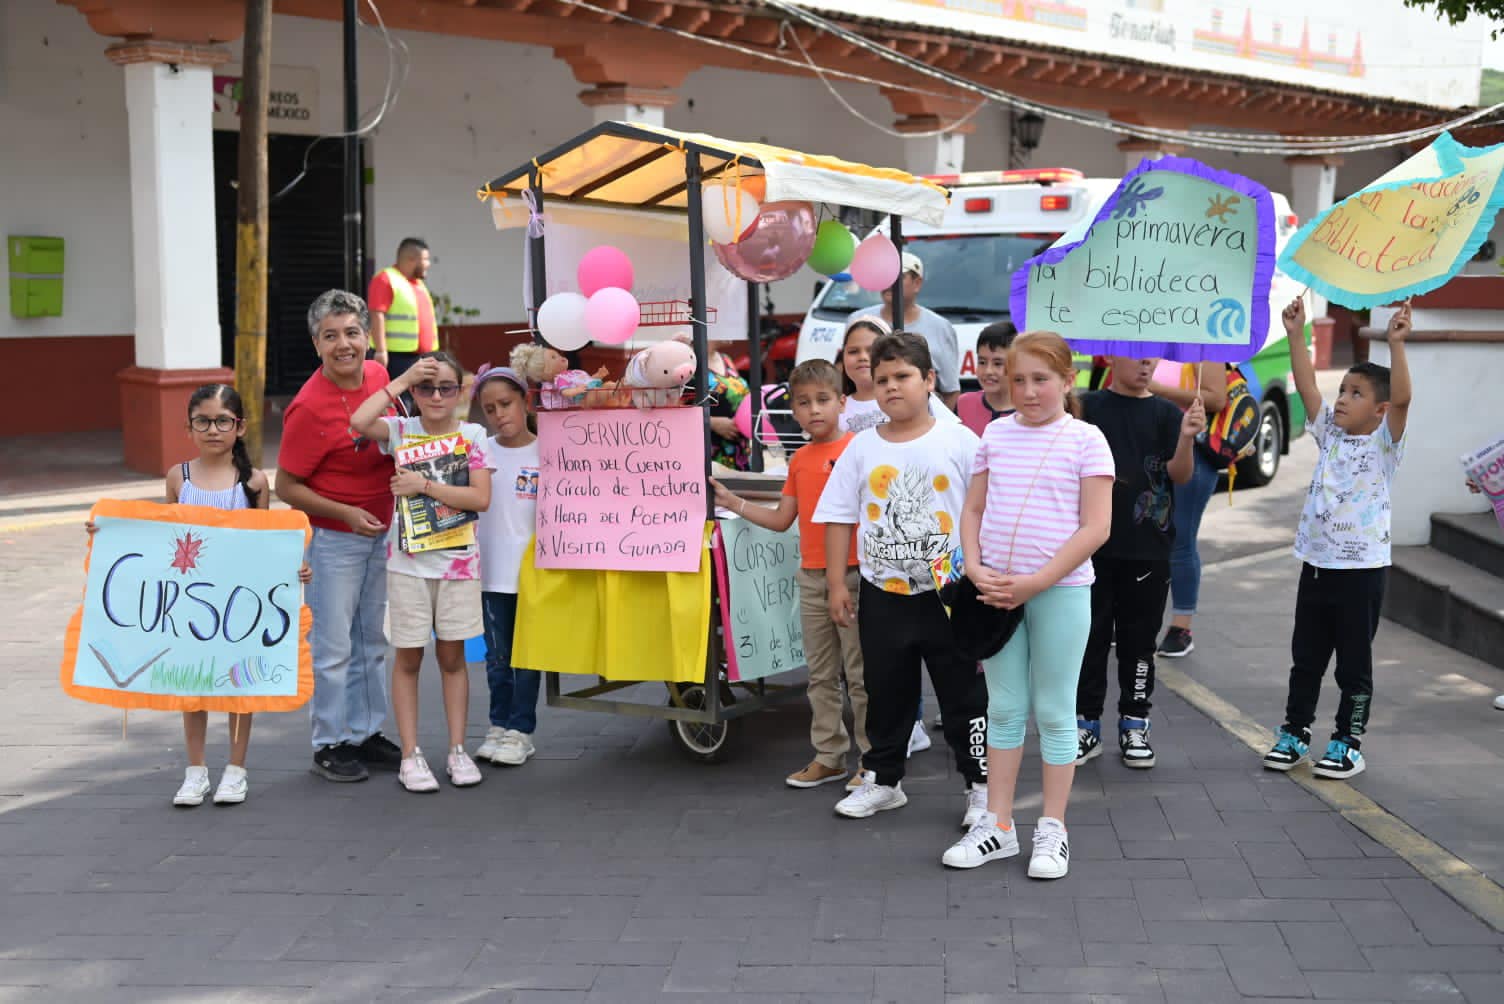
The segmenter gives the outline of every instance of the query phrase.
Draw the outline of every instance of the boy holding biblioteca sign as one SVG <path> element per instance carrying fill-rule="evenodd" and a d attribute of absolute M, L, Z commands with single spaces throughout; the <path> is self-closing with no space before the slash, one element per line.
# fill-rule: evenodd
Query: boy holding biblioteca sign
<path fill-rule="evenodd" d="M 788 787 L 812 788 L 848 777 L 846 762 L 851 740 L 845 727 L 840 682 L 843 669 L 853 712 L 855 739 L 862 755 L 870 749 L 865 730 L 866 700 L 862 654 L 856 626 L 835 624 L 829 613 L 824 528 L 812 524 L 813 514 L 835 464 L 855 434 L 841 431 L 839 421 L 844 404 L 840 371 L 826 360 L 810 360 L 794 368 L 788 383 L 794 418 L 811 440 L 791 457 L 781 499 L 775 508 L 752 504 L 711 478 L 717 504 L 756 525 L 781 533 L 798 520 L 800 531 L 800 618 L 809 673 L 807 692 L 812 711 L 811 740 L 817 755 L 807 766 L 785 778 Z M 846 572 L 847 589 L 855 596 L 859 583 L 856 548 L 852 546 Z M 863 771 L 857 770 L 849 789 L 859 785 Z"/>

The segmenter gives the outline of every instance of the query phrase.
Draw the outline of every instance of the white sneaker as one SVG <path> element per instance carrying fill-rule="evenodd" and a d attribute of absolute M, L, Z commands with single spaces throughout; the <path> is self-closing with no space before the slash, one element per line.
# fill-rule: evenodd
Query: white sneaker
<path fill-rule="evenodd" d="M 962 823 L 962 831 L 968 831 L 978 824 L 988 813 L 988 785 L 984 783 L 969 783 L 966 793 L 966 808 Z"/>
<path fill-rule="evenodd" d="M 248 793 L 247 773 L 244 768 L 232 764 L 226 766 L 219 784 L 213 796 L 213 802 L 218 805 L 237 804 L 244 802 Z"/>
<path fill-rule="evenodd" d="M 451 782 L 456 787 L 467 787 L 480 784 L 483 778 L 472 758 L 464 751 L 462 746 L 455 746 L 446 757 L 446 771 Z"/>
<path fill-rule="evenodd" d="M 875 783 L 875 775 L 870 771 L 858 769 L 847 782 L 846 787 L 847 791 L 854 791 L 858 789 L 865 783 Z"/>
<path fill-rule="evenodd" d="M 888 786 L 878 784 L 872 775 L 866 775 L 861 786 L 836 804 L 835 810 L 838 814 L 850 818 L 867 818 L 881 811 L 900 808 L 907 803 L 907 798 L 900 785 Z"/>
<path fill-rule="evenodd" d="M 495 761 L 500 749 L 507 730 L 500 726 L 490 726 L 483 741 L 477 749 L 474 755 L 475 759 L 480 760 Z"/>
<path fill-rule="evenodd" d="M 523 765 L 536 751 L 530 736 L 517 730 L 506 730 L 496 754 L 492 758 L 494 763 L 511 766 Z"/>
<path fill-rule="evenodd" d="M 956 843 L 947 850 L 942 857 L 942 864 L 948 867 L 965 869 L 974 868 L 991 861 L 1016 856 L 1021 852 L 1016 832 L 1012 827 L 1004 830 L 998 826 L 996 816 L 986 812 L 983 817 Z"/>
<path fill-rule="evenodd" d="M 1069 852 L 1067 834 L 1064 824 L 1060 820 L 1041 816 L 1036 826 L 1033 838 L 1033 849 L 1028 872 L 1030 879 L 1057 879 L 1067 875 Z"/>
<path fill-rule="evenodd" d="M 412 756 L 401 760 L 398 778 L 400 783 L 407 791 L 417 793 L 431 793 L 439 790 L 439 785 L 420 749 L 415 747 Z"/>
<path fill-rule="evenodd" d="M 911 756 L 915 753 L 931 748 L 932 742 L 921 721 L 916 720 L 913 725 L 907 748 L 907 756 Z"/>
<path fill-rule="evenodd" d="M 1493 703 L 1493 707 L 1498 710 L 1504 710 L 1504 694 L 1501 694 L 1494 699 Z"/>
<path fill-rule="evenodd" d="M 190 766 L 186 768 L 184 780 L 173 799 L 173 805 L 181 807 L 191 807 L 200 805 L 211 790 L 208 769 L 204 766 Z"/>

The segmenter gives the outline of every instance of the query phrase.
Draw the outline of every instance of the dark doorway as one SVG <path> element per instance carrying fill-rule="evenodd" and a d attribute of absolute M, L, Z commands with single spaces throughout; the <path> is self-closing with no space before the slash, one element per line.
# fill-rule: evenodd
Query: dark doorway
<path fill-rule="evenodd" d="M 308 172 L 287 194 L 272 203 L 269 214 L 268 319 L 266 390 L 267 395 L 293 395 L 317 367 L 306 324 L 307 307 L 320 292 L 343 285 L 343 231 L 342 154 L 340 142 L 327 140 L 309 148 L 315 137 L 273 134 L 268 143 L 269 190 L 275 194 L 300 173 L 307 153 Z M 236 300 L 235 228 L 237 211 L 238 131 L 214 132 L 219 305 L 223 365 L 233 367 Z"/>

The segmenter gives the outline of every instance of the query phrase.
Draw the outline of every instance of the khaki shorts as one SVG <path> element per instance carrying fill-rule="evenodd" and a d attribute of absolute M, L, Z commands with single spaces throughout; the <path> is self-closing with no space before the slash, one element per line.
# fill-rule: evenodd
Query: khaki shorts
<path fill-rule="evenodd" d="M 388 573 L 388 611 L 391 644 L 397 648 L 425 648 L 435 634 L 442 641 L 462 641 L 483 635 L 481 600 L 481 585 L 478 579 L 458 580 L 431 579 L 397 573 Z"/>

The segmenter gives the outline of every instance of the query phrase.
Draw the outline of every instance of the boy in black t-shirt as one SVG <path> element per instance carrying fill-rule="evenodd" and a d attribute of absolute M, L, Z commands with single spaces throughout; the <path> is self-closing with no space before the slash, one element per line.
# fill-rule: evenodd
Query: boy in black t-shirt
<path fill-rule="evenodd" d="M 1101 428 L 1111 449 L 1118 474 L 1114 485 L 1112 526 L 1109 540 L 1093 555 L 1092 622 L 1077 691 L 1078 766 L 1101 753 L 1101 719 L 1106 698 L 1108 652 L 1116 637 L 1119 686 L 1119 745 L 1125 766 L 1150 769 L 1156 761 L 1149 740 L 1149 714 L 1154 683 L 1154 653 L 1169 586 L 1169 556 L 1173 538 L 1172 483 L 1185 483 L 1193 474 L 1195 437 L 1206 426 L 1205 412 L 1198 399 L 1184 415 L 1172 404 L 1151 394 L 1147 387 L 1159 360 L 1111 357 L 1109 388 L 1090 392 L 1083 397 L 1083 418 Z"/>

